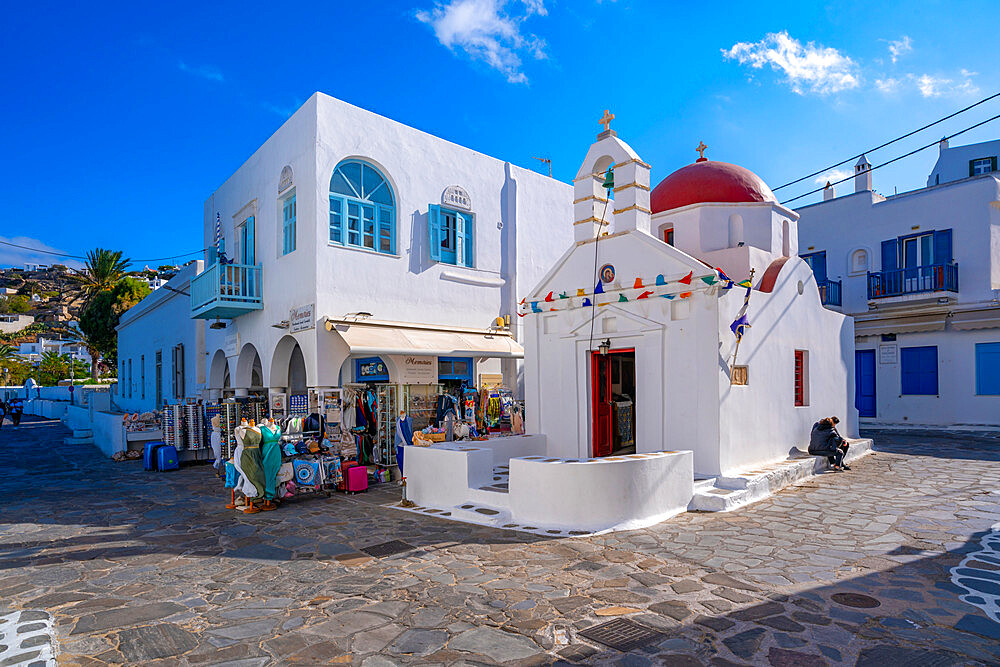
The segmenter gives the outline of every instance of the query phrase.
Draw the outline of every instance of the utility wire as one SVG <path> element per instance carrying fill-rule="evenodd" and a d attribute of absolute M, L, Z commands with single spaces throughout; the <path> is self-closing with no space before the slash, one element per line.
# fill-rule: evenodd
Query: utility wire
<path fill-rule="evenodd" d="M 868 153 L 874 152 L 929 128 L 963 113 L 971 109 L 995 98 L 1000 97 L 1000 91 L 975 103 L 951 114 L 926 125 L 859 154 L 808 175 L 789 182 L 772 189 L 772 192 L 795 184 L 821 174 L 835 168 L 850 162 L 863 156 Z"/>
<path fill-rule="evenodd" d="M 64 258 L 87 260 L 89 257 L 40 249 L 5 241 L 0 240 L 0 244 L 27 250 L 31 251 L 35 253 L 51 255 Z M 147 262 L 164 261 L 172 259 L 178 259 L 188 256 L 204 252 L 208 249 L 202 249 L 186 253 L 157 258 L 148 258 L 132 259 L 126 258 L 130 263 Z"/>
<path fill-rule="evenodd" d="M 938 140 L 880 164 L 876 166 L 872 166 L 869 171 L 873 171 L 877 169 L 893 163 L 938 144 L 940 140 Z M 945 137 L 945 140 L 953 138 L 1000 118 L 1000 113 L 990 118 Z M 784 205 L 810 195 L 823 191 L 826 187 L 824 186 L 805 193 L 793 198 L 779 202 Z M 854 173 L 852 175 L 828 184 L 830 185 L 836 185 L 855 178 Z"/>

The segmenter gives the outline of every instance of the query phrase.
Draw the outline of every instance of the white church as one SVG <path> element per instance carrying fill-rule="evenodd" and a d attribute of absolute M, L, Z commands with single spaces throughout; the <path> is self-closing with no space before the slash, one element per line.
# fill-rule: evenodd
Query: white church
<path fill-rule="evenodd" d="M 650 166 L 610 128 L 606 112 L 604 129 L 590 148 L 574 181 L 574 241 L 522 303 L 527 436 L 406 449 L 409 496 L 419 507 L 447 508 L 451 517 L 475 521 L 488 517 L 506 527 L 572 534 L 649 525 L 686 509 L 725 509 L 748 502 L 822 466 L 804 455 L 812 424 L 824 416 L 838 415 L 843 436 L 856 439 L 858 419 L 853 403 L 854 329 L 851 318 L 824 308 L 810 266 L 798 257 L 797 213 L 778 204 L 765 182 L 745 168 L 702 156 L 650 188 Z M 866 452 L 871 442 L 855 440 L 854 455 Z"/>

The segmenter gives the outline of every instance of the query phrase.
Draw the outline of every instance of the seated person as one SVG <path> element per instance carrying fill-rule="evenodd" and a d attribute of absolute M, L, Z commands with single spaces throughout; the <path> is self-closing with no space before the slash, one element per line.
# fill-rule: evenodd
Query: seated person
<path fill-rule="evenodd" d="M 840 422 L 836 416 L 820 419 L 812 428 L 808 451 L 809 455 L 826 456 L 834 470 L 850 470 L 850 467 L 842 462 L 849 446 L 836 430 L 836 424 Z"/>

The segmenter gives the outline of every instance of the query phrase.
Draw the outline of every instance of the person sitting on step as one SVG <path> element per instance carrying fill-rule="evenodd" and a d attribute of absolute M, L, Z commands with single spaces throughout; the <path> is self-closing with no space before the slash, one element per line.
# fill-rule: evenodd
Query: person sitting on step
<path fill-rule="evenodd" d="M 836 416 L 820 419 L 812 426 L 808 454 L 818 456 L 826 456 L 828 461 L 834 470 L 850 470 L 849 466 L 843 463 L 848 449 L 848 445 L 844 438 L 837 432 L 836 427 L 840 420 Z"/>

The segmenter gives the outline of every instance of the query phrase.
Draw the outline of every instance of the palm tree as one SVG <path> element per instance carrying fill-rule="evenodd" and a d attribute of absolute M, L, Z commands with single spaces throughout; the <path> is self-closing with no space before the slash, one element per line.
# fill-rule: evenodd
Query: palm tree
<path fill-rule="evenodd" d="M 84 290 L 89 298 L 100 292 L 112 289 L 124 275 L 130 260 L 122 257 L 122 251 L 114 251 L 101 248 L 88 251 L 86 263 L 86 271 L 81 275 L 85 285 Z"/>
<path fill-rule="evenodd" d="M 16 350 L 12 345 L 5 344 L 0 344 L 0 367 L 4 372 L 4 385 L 6 386 L 9 376 L 9 369 L 17 359 Z"/>
<path fill-rule="evenodd" d="M 95 340 L 81 329 L 78 324 L 74 322 L 70 326 L 68 330 L 72 342 L 78 343 L 84 346 L 91 358 L 91 377 L 96 382 L 98 379 L 98 365 L 100 358 L 100 353 Z"/>

